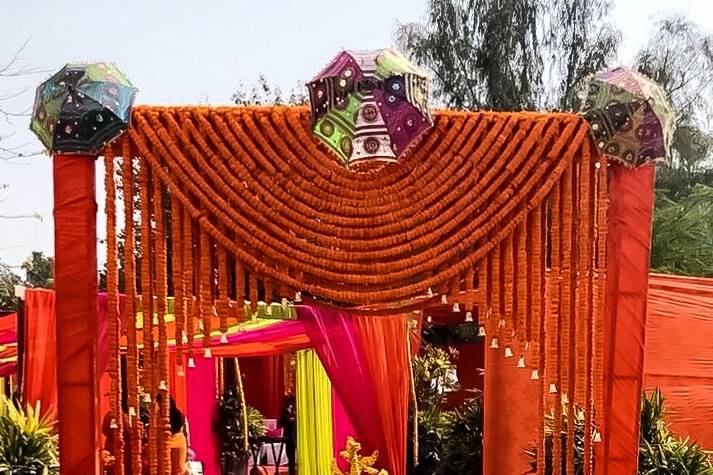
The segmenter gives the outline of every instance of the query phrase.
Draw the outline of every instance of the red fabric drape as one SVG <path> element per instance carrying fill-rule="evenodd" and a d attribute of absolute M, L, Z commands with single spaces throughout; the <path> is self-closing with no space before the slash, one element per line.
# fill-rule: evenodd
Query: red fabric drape
<path fill-rule="evenodd" d="M 57 414 L 57 376 L 55 318 L 55 292 L 51 290 L 35 289 L 28 289 L 25 294 L 25 360 L 23 380 L 23 391 L 25 402 L 35 405 L 36 401 L 40 401 L 42 410 Z"/>
<path fill-rule="evenodd" d="M 655 165 L 649 164 L 631 170 L 613 163 L 610 168 L 610 196 L 607 261 L 606 315 L 604 325 L 605 350 L 604 413 L 602 419 L 602 443 L 598 450 L 597 473 L 611 475 L 630 475 L 637 472 L 639 437 L 639 407 L 643 378 L 649 257 L 650 253 Z"/>
<path fill-rule="evenodd" d="M 284 389 L 284 370 L 282 353 L 268 356 L 240 358 L 240 367 L 244 380 L 246 402 L 258 410 L 268 419 L 278 419 L 283 405 Z"/>
<path fill-rule="evenodd" d="M 17 313 L 10 313 L 0 317 L 0 344 L 16 343 L 17 338 L 16 330 L 17 322 Z"/>
<path fill-rule="evenodd" d="M 713 418 L 713 332 L 713 279 L 705 279 L 675 276 L 653 275 L 649 278 L 648 317 L 647 323 L 644 384 L 646 389 L 660 388 L 665 398 L 667 419 L 676 435 L 690 437 L 705 449 L 713 450 L 713 426 L 710 422 Z"/>
<path fill-rule="evenodd" d="M 96 300 L 97 288 L 97 273 L 95 177 L 95 161 L 93 157 L 57 154 L 53 158 L 55 238 L 55 277 L 57 320 L 56 329 L 57 341 L 62 342 L 57 348 L 57 376 L 58 412 L 64 416 L 59 419 L 60 462 L 62 474 L 99 474 L 100 427 L 97 400 L 96 356 L 97 314 Z"/>

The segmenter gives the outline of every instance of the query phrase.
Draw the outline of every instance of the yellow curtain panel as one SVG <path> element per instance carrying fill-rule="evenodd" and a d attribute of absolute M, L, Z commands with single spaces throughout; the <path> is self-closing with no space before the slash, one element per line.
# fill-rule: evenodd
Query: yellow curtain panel
<path fill-rule="evenodd" d="M 297 460 L 299 472 L 314 475 L 331 475 L 331 462 L 333 458 L 332 414 L 331 383 L 314 350 L 303 350 L 296 353 L 297 368 L 296 373 L 297 425 L 298 432 L 297 449 Z"/>

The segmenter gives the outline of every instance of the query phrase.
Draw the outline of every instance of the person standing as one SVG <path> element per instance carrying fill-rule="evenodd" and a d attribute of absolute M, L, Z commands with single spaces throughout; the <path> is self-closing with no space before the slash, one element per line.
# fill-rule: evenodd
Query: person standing
<path fill-rule="evenodd" d="M 288 465 L 289 475 L 296 475 L 296 447 L 297 435 L 296 412 L 296 400 L 294 395 L 287 395 L 284 400 L 283 409 L 278 424 L 283 430 L 283 436 L 286 440 L 286 452 L 288 460 Z"/>

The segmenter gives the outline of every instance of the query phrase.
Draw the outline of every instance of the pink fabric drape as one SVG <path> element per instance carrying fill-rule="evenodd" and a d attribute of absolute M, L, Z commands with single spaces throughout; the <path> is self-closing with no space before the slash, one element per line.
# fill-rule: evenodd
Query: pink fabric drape
<path fill-rule="evenodd" d="M 333 443 L 334 459 L 338 462 L 340 469 L 345 470 L 348 468 L 339 453 L 344 448 L 346 440 L 350 436 L 355 436 L 356 431 L 343 404 L 339 395 L 333 385 L 332 390 L 332 407 Z"/>
<path fill-rule="evenodd" d="M 331 381 L 355 429 L 355 438 L 362 444 L 364 454 L 378 449 L 381 453 L 380 465 L 394 475 L 405 475 L 405 454 L 407 411 L 407 389 L 406 326 L 404 317 L 361 318 L 332 309 L 304 305 L 297 308 L 299 319 L 304 325 L 311 342 Z M 375 416 L 381 419 L 378 424 L 373 423 Z"/>
<path fill-rule="evenodd" d="M 219 454 L 219 444 L 213 429 L 218 403 L 216 379 L 216 358 L 195 358 L 196 367 L 187 369 L 186 374 L 187 391 L 186 398 L 187 409 L 186 414 L 188 421 L 192 448 L 195 452 L 198 460 L 203 463 L 204 475 L 220 475 Z"/>

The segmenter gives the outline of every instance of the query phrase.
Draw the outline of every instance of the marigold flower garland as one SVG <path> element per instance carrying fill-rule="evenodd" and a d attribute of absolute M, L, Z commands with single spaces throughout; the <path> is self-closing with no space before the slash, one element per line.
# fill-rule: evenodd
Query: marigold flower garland
<path fill-rule="evenodd" d="M 150 475 L 158 474 L 157 427 L 156 412 L 153 400 L 156 388 L 154 377 L 153 311 L 154 311 L 152 288 L 151 263 L 153 252 L 151 230 L 151 198 L 150 187 L 151 173 L 147 160 L 142 159 L 140 163 L 139 183 L 140 189 L 141 243 L 141 298 L 143 343 L 142 360 L 143 358 L 142 377 L 143 396 L 149 407 L 148 451 Z"/>
<path fill-rule="evenodd" d="M 305 110 L 284 108 L 139 108 L 134 109 L 133 126 L 121 140 L 122 150 L 132 148 L 141 161 L 141 236 L 151 239 L 152 219 L 143 212 L 153 196 L 155 244 L 141 242 L 148 255 L 141 268 L 144 309 L 144 384 L 151 394 L 164 385 L 166 272 L 168 268 L 162 200 L 167 189 L 171 199 L 171 249 L 179 366 L 186 341 L 190 366 L 193 358 L 194 318 L 199 318 L 206 356 L 210 356 L 210 331 L 214 320 L 225 335 L 229 318 L 243 319 L 245 300 L 254 316 L 261 296 L 269 305 L 275 289 L 284 297 L 305 290 L 320 299 L 356 305 L 355 313 L 390 313 L 421 307 L 429 291 L 477 317 L 490 345 L 500 357 L 519 355 L 512 364 L 526 363 L 541 391 L 538 446 L 544 448 L 544 413 L 567 401 L 570 416 L 575 404 L 585 406 L 591 424 L 602 384 L 595 378 L 601 367 L 601 311 L 597 303 L 603 298 L 606 233 L 606 181 L 589 174 L 592 156 L 587 124 L 577 116 L 561 114 L 440 113 L 434 130 L 405 162 L 361 176 L 342 170 L 311 137 Z M 151 308 L 153 277 L 157 299 L 158 349 L 154 360 Z M 150 465 L 165 467 L 165 451 L 157 458 L 157 434 L 149 438 Z M 574 438 L 569 430 L 564 442 L 569 462 Z M 560 438 L 554 438 L 555 453 L 561 449 Z M 544 472 L 544 460 L 538 462 L 539 474 Z M 562 421 L 555 417 L 556 432 Z"/>
<path fill-rule="evenodd" d="M 159 453 L 158 462 L 158 471 L 163 475 L 170 475 L 171 466 L 170 449 L 168 445 L 168 439 L 170 434 L 169 405 L 169 394 L 168 385 L 169 381 L 167 333 L 165 318 L 167 301 L 167 264 L 164 210 L 164 190 L 158 183 L 154 183 L 153 192 L 153 217 L 155 224 L 155 235 L 154 243 L 156 290 L 156 308 L 158 327 L 158 346 L 156 358 L 157 365 L 154 369 L 154 383 L 156 387 L 153 394 L 161 394 L 161 400 L 158 404 L 156 435 Z"/>
<path fill-rule="evenodd" d="M 122 184 L 124 211 L 124 266 L 125 286 L 124 291 L 126 295 L 125 306 L 127 344 L 126 359 L 128 416 L 130 427 L 130 445 L 132 465 L 131 473 L 141 473 L 142 463 L 141 455 L 142 449 L 141 444 L 142 436 L 140 418 L 140 408 L 138 384 L 139 362 L 137 343 L 136 286 L 134 223 L 134 198 L 133 155 L 128 141 L 124 141 L 122 145 Z M 112 265 L 111 261 L 108 265 Z"/>
<path fill-rule="evenodd" d="M 110 429 L 113 433 L 113 455 L 115 459 L 113 470 L 118 475 L 124 475 L 124 455 L 123 422 L 121 407 L 122 393 L 119 354 L 119 345 L 120 333 L 118 309 L 119 297 L 117 258 L 116 211 L 115 165 L 113 148 L 108 148 L 104 158 L 105 170 L 105 188 L 106 198 L 105 202 L 106 222 L 107 275 L 106 279 L 107 291 L 106 303 L 107 333 L 108 372 L 110 379 Z"/>

